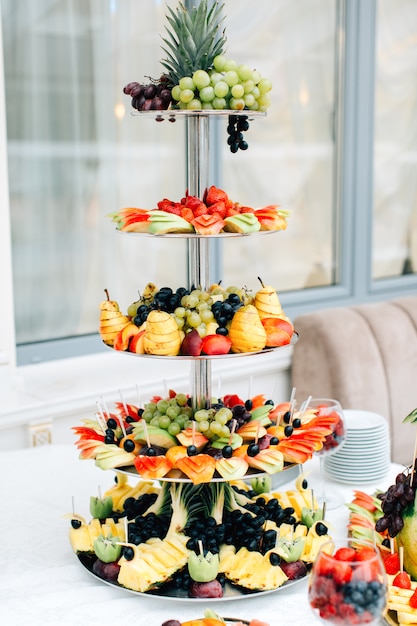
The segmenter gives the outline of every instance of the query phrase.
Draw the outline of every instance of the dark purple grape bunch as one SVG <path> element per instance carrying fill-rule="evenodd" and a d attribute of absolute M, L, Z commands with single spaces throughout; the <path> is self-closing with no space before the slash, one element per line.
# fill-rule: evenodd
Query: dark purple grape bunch
<path fill-rule="evenodd" d="M 235 293 L 230 293 L 225 301 L 215 301 L 211 308 L 215 319 L 218 324 L 218 328 L 216 330 L 216 334 L 224 335 L 228 335 L 228 330 L 227 325 L 239 308 L 243 306 L 243 302 L 239 295 Z"/>
<path fill-rule="evenodd" d="M 249 122 L 247 116 L 230 115 L 228 119 L 227 134 L 228 134 L 227 143 L 231 152 L 236 153 L 239 149 L 244 151 L 248 149 L 248 144 L 244 138 L 244 134 L 249 128 Z"/>
<path fill-rule="evenodd" d="M 170 80 L 164 73 L 158 80 L 149 78 L 150 82 L 146 84 L 135 82 L 130 82 L 124 87 L 123 91 L 126 95 L 130 95 L 132 99 L 131 104 L 133 108 L 139 111 L 147 111 L 154 110 L 158 111 L 167 110 L 172 102 Z"/>
<path fill-rule="evenodd" d="M 402 529 L 404 524 L 402 514 L 404 509 L 409 505 L 414 502 L 416 485 L 413 479 L 414 474 L 407 470 L 398 474 L 394 485 L 392 485 L 383 493 L 378 494 L 378 497 L 381 501 L 381 506 L 383 514 L 377 521 L 375 525 L 376 531 L 381 533 L 388 531 L 389 537 L 394 538 Z"/>

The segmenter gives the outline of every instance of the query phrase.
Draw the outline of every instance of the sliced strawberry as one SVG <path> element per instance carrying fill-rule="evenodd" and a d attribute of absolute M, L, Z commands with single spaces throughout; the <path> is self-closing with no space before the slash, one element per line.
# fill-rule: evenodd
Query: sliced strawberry
<path fill-rule="evenodd" d="M 335 552 L 334 557 L 336 560 L 341 561 L 351 562 L 355 560 L 357 555 L 356 550 L 353 548 L 345 547 L 341 547 Z"/>
<path fill-rule="evenodd" d="M 236 394 L 226 394 L 223 399 L 223 403 L 226 407 L 231 408 L 236 405 L 244 405 L 244 401 Z"/>
<path fill-rule="evenodd" d="M 225 218 L 227 212 L 227 208 L 226 203 L 222 200 L 221 200 L 214 203 L 208 207 L 208 212 L 211 214 L 216 214 L 220 215 L 220 217 L 224 219 L 224 216 Z"/>
<path fill-rule="evenodd" d="M 338 561 L 334 565 L 332 576 L 336 584 L 341 585 L 350 582 L 352 575 L 352 569 L 348 562 Z"/>
<path fill-rule="evenodd" d="M 240 213 L 238 209 L 233 206 L 228 208 L 226 213 L 226 217 L 231 217 Z"/>
<path fill-rule="evenodd" d="M 334 566 L 333 557 L 323 554 L 316 563 L 317 570 L 320 576 L 330 577 L 333 571 Z"/>
<path fill-rule="evenodd" d="M 184 206 L 191 209 L 194 213 L 195 210 L 201 207 L 202 204 L 205 208 L 207 208 L 206 206 L 198 197 L 194 196 L 187 196 L 183 205 Z"/>
<path fill-rule="evenodd" d="M 200 204 L 192 209 L 193 211 L 194 218 L 200 217 L 200 216 L 208 214 L 208 210 L 207 206 L 203 203 L 201 202 Z"/>
<path fill-rule="evenodd" d="M 250 213 L 254 214 L 255 212 L 255 210 L 253 208 L 242 205 L 238 205 L 236 204 L 233 206 L 239 210 L 239 213 Z"/>
<path fill-rule="evenodd" d="M 181 204 L 177 203 L 173 203 L 171 204 L 166 206 L 166 208 L 159 210 L 163 210 L 168 213 L 174 214 L 178 216 L 182 216 L 182 208 Z"/>
<path fill-rule="evenodd" d="M 403 589 L 411 589 L 411 582 L 410 577 L 407 572 L 403 571 L 402 572 L 398 572 L 398 573 L 395 577 L 392 582 L 392 585 Z"/>
<path fill-rule="evenodd" d="M 411 597 L 410 596 L 409 603 L 410 607 L 414 609 L 417 609 L 417 589 L 416 589 Z"/>

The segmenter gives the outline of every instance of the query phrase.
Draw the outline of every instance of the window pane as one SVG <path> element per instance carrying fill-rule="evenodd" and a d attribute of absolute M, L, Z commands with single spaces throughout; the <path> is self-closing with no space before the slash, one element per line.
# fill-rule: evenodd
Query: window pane
<path fill-rule="evenodd" d="M 52 2 L 48 0 L 3 0 L 1 4 L 5 64 L 9 169 L 10 182 L 15 306 L 18 344 L 97 331 L 98 305 L 105 287 L 124 310 L 149 280 L 164 285 L 185 283 L 186 259 L 184 242 L 171 242 L 167 254 L 162 243 L 148 238 L 129 238 L 118 235 L 106 215 L 125 206 L 153 207 L 162 196 L 182 197 L 185 187 L 184 133 L 179 124 L 157 124 L 152 120 L 138 120 L 131 116 L 130 98 L 122 93 L 123 84 L 161 74 L 160 36 L 165 22 L 165 4 L 151 0 L 64 0 Z"/>
<path fill-rule="evenodd" d="M 227 3 L 226 26 L 229 46 L 227 56 L 250 65 L 272 80 L 271 105 L 265 118 L 255 119 L 246 135 L 249 146 L 248 151 L 231 154 L 224 146 L 223 184 L 233 200 L 255 207 L 278 203 L 292 212 L 285 233 L 260 237 L 256 242 L 251 238 L 224 244 L 224 270 L 227 284 L 249 284 L 253 289 L 260 285 L 255 278 L 260 275 L 280 291 L 298 289 L 309 286 L 330 285 L 336 281 L 336 247 L 334 237 L 336 215 L 334 193 L 334 159 L 333 126 L 338 63 L 336 58 L 337 0 L 311 0 L 300 3 L 283 0 L 257 0 L 255 12 L 251 0 Z"/>
<path fill-rule="evenodd" d="M 375 101 L 374 191 L 373 279 L 396 276 L 417 271 L 417 178 L 416 174 L 417 160 L 417 38 L 416 34 L 417 14 L 417 3 L 413 0 L 378 0 L 376 89 Z"/>

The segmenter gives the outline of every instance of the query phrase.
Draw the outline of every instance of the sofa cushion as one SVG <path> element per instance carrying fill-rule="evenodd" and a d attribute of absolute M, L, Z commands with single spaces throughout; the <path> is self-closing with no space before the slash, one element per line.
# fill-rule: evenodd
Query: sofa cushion
<path fill-rule="evenodd" d="M 391 452 L 393 461 L 407 465 L 411 463 L 417 431 L 417 425 L 401 424 L 405 416 L 417 406 L 417 296 L 390 301 L 349 307 L 332 308 L 300 316 L 293 321 L 300 338 L 293 349 L 292 372 L 292 383 L 296 390 L 296 396 L 300 402 L 310 395 L 317 397 L 330 397 L 338 399 L 344 408 L 369 410 L 382 414 L 389 422 L 391 437 Z"/>

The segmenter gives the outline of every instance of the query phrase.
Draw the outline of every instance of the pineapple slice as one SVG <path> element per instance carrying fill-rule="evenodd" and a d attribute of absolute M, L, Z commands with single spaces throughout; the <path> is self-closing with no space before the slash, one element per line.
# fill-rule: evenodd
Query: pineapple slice
<path fill-rule="evenodd" d="M 253 551 L 248 551 L 246 547 L 241 547 L 234 556 L 231 566 L 225 571 L 225 575 L 233 582 L 243 586 L 247 586 L 246 580 L 252 573 L 258 564 L 262 561 L 262 557 L 261 553 Z"/>
<path fill-rule="evenodd" d="M 250 576 L 244 580 L 245 587 L 254 590 L 271 590 L 282 586 L 288 579 L 288 578 L 280 566 L 272 566 L 269 559 L 270 553 L 273 551 L 268 551 L 263 557 Z"/>
<path fill-rule="evenodd" d="M 120 568 L 118 579 L 119 584 L 135 591 L 145 592 L 157 587 L 168 580 L 180 569 L 185 566 L 188 560 L 189 551 L 186 547 L 187 537 L 178 533 L 173 533 L 161 540 L 159 540 L 137 546 L 132 546 L 134 553 L 133 559 L 129 561 L 124 557 L 119 560 Z"/>

